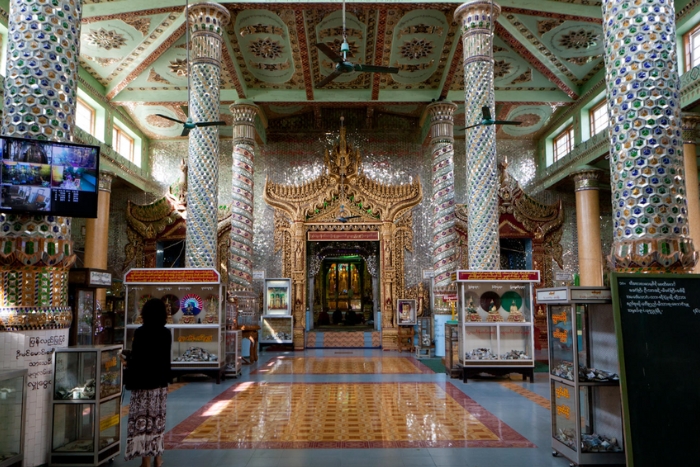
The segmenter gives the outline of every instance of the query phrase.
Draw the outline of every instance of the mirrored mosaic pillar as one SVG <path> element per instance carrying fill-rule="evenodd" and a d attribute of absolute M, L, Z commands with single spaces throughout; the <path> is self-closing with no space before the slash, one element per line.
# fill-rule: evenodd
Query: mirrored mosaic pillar
<path fill-rule="evenodd" d="M 700 245 L 700 192 L 698 184 L 697 141 L 697 130 L 700 125 L 700 114 L 682 113 L 682 120 L 683 154 L 686 193 L 688 208 L 688 220 L 691 237 L 693 241 L 693 245 Z M 693 270 L 694 273 L 700 273 L 700 264 L 696 264 Z"/>
<path fill-rule="evenodd" d="M 453 117 L 457 106 L 450 102 L 437 102 L 431 104 L 427 107 L 431 121 L 431 128 L 432 180 L 433 184 L 432 199 L 433 212 L 432 218 L 433 240 L 433 278 L 434 292 L 438 289 L 446 290 L 452 283 L 450 274 L 459 268 L 459 263 L 457 253 L 457 235 L 455 229 L 454 159 Z"/>
<path fill-rule="evenodd" d="M 245 103 L 237 103 L 229 106 L 233 117 L 233 149 L 231 223 L 229 259 L 229 284 L 230 290 L 252 290 L 253 225 L 254 189 L 255 125 L 255 121 L 259 111 L 258 105 Z"/>
<path fill-rule="evenodd" d="M 680 82 L 677 65 L 675 14 L 673 3 L 662 0 L 631 2 L 624 0 L 604 0 L 603 9 L 607 98 L 610 116 L 610 163 L 614 229 L 612 255 L 614 269 L 618 271 L 688 271 L 696 264 L 697 257 L 689 231 L 685 187 L 683 175 L 680 94 Z"/>
<path fill-rule="evenodd" d="M 186 266 L 194 268 L 215 268 L 217 263 L 217 226 L 219 163 L 219 137 L 218 126 L 192 129 L 189 137 L 186 240 Z M 194 122 L 207 122 L 220 120 L 219 104 L 220 98 L 220 82 L 223 27 L 228 24 L 230 17 L 229 12 L 221 5 L 210 3 L 200 3 L 189 6 L 190 38 L 190 90 L 189 115 Z"/>
<path fill-rule="evenodd" d="M 68 331 L 72 318 L 67 296 L 68 270 L 75 260 L 70 228 L 71 218 L 0 214 L 0 332 L 0 369 L 29 369 L 30 375 L 27 391 L 27 412 L 24 437 L 24 466 L 47 465 L 51 414 L 50 396 L 53 392 L 52 369 L 53 349 L 68 346 Z M 4 87 L 3 135 L 40 140 L 69 141 L 73 132 L 77 89 L 81 7 L 79 0 L 9 0 L 7 70 Z M 32 151 L 48 163 L 50 156 L 38 148 Z M 15 160 L 23 160 L 22 148 L 11 147 L 4 150 L 19 150 Z"/>
<path fill-rule="evenodd" d="M 580 286 L 603 286 L 603 259 L 600 228 L 601 228 L 599 199 L 600 179 L 603 171 L 594 167 L 582 167 L 571 174 L 575 182 L 576 202 L 576 216 L 578 239 L 578 256 L 580 279 Z"/>
<path fill-rule="evenodd" d="M 490 270 L 499 269 L 500 259 L 500 251 L 498 225 L 498 177 L 495 132 L 494 125 L 471 127 L 466 134 L 467 162 L 467 203 L 469 207 L 468 236 L 469 269 L 482 270 Z M 482 121 L 482 107 L 487 106 L 493 115 L 495 114 L 494 82 L 494 62 L 492 57 L 493 37 L 492 33 L 494 24 L 500 13 L 500 5 L 487 0 L 476 0 L 465 3 L 456 9 L 455 18 L 460 25 L 462 36 L 464 58 L 465 100 L 465 121 L 468 125 Z"/>

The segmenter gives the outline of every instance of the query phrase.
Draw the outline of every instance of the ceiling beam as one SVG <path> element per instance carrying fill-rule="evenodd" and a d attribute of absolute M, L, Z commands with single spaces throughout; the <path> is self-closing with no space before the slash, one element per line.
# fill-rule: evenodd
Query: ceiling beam
<path fill-rule="evenodd" d="M 385 42 L 386 28 L 387 9 L 383 8 L 377 12 L 378 17 L 375 43 L 374 62 L 375 66 L 382 66 L 383 64 L 384 54 L 383 54 Z M 379 99 L 379 89 L 381 78 L 381 73 L 372 73 L 372 92 L 371 99 L 375 101 Z"/>
<path fill-rule="evenodd" d="M 298 40 L 299 52 L 303 74 L 304 84 L 305 88 L 306 100 L 310 101 L 314 101 L 314 94 L 313 81 L 311 73 L 310 52 L 310 47 L 308 38 L 306 32 L 305 21 L 303 11 L 298 9 L 294 11 L 296 29 Z"/>
<path fill-rule="evenodd" d="M 151 65 L 167 50 L 178 40 L 185 34 L 185 14 L 181 14 L 169 27 L 167 27 L 161 35 L 142 51 L 142 54 L 145 58 L 140 62 L 134 62 L 132 66 L 128 67 L 107 86 L 107 95 L 108 99 L 112 99 L 116 96 Z"/>
<path fill-rule="evenodd" d="M 184 0 L 150 0 L 146 2 L 139 0 L 119 0 L 110 2 L 94 3 L 83 5 L 83 18 L 89 18 L 94 16 L 117 15 L 145 11 L 143 10 L 182 8 L 184 4 Z M 496 0 L 500 6 L 506 8 L 517 8 L 531 10 L 538 13 L 569 14 L 594 18 L 602 18 L 602 7 L 575 4 L 552 0 Z M 225 5 L 230 4 L 235 8 L 267 8 L 277 5 L 283 5 L 288 8 L 318 4 L 332 5 L 334 1 L 324 0 L 301 0 L 272 2 L 264 0 L 221 0 L 217 3 Z M 380 4 L 385 8 L 401 5 L 415 5 L 409 1 L 385 0 L 381 2 L 366 0 L 351 0 L 346 3 L 353 6 L 364 5 L 375 8 Z M 465 2 L 462 0 L 421 0 L 420 3 L 425 5 L 438 4 L 453 4 L 457 6 Z"/>
<path fill-rule="evenodd" d="M 495 25 L 495 34 L 499 37 L 511 48 L 531 65 L 571 98 L 578 99 L 578 87 L 566 77 L 557 71 L 552 71 L 543 61 L 550 63 L 551 67 L 555 68 L 553 64 L 539 53 L 529 41 L 525 38 L 505 19 L 499 18 Z"/>
<path fill-rule="evenodd" d="M 234 85 L 240 99 L 246 99 L 246 90 L 240 69 L 236 60 L 232 59 L 235 57 L 231 40 L 231 36 L 236 34 L 231 28 L 230 32 L 223 34 L 224 48 L 222 55 L 223 63 L 234 81 Z"/>

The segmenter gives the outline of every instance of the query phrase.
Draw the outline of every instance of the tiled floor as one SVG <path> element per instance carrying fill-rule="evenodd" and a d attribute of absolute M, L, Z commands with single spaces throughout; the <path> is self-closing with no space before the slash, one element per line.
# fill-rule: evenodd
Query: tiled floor
<path fill-rule="evenodd" d="M 242 377 L 217 384 L 210 382 L 192 382 L 169 393 L 166 428 L 167 448 L 164 458 L 166 467 L 224 466 L 267 467 L 326 466 L 338 467 L 457 466 L 463 467 L 568 466 L 568 460 L 551 456 L 550 413 L 547 407 L 547 374 L 536 374 L 535 384 L 507 379 L 470 380 L 468 384 L 430 371 L 418 361 L 395 352 L 376 350 L 308 350 L 304 352 L 262 352 L 256 365 L 244 366 Z M 137 459 L 126 464 L 121 455 L 112 466 L 138 465 Z"/>

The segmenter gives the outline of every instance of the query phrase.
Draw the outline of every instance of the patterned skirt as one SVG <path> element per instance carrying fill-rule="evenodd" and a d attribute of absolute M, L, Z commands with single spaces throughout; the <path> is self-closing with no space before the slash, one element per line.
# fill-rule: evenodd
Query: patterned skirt
<path fill-rule="evenodd" d="M 127 440 L 125 457 L 127 461 L 137 457 L 155 456 L 164 453 L 164 437 L 166 414 L 166 404 L 168 391 L 167 387 L 149 390 L 135 390 L 131 392 L 127 430 Z"/>

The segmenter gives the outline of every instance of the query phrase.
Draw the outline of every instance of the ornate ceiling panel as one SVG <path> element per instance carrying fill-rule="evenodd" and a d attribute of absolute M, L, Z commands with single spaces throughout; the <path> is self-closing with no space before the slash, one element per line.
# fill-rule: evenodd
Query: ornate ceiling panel
<path fill-rule="evenodd" d="M 398 119 L 419 119 L 430 100 L 442 98 L 462 104 L 470 98 L 464 95 L 461 37 L 453 13 L 462 1 L 427 2 L 423 3 L 347 1 L 346 36 L 351 50 L 347 60 L 352 63 L 398 67 L 398 74 L 346 73 L 321 88 L 316 85 L 333 71 L 336 65 L 315 46 L 321 42 L 339 53 L 343 37 L 341 1 L 300 0 L 296 2 L 222 1 L 232 15 L 224 37 L 221 91 L 222 119 L 229 118 L 228 106 L 238 98 L 256 101 L 270 121 L 271 132 L 293 128 L 300 122 L 310 122 L 314 128 L 323 128 L 324 115 L 341 107 L 365 116 L 367 130 L 387 122 L 398 125 Z M 498 118 L 522 120 L 524 125 L 499 129 L 499 138 L 536 138 L 556 107 L 575 102 L 592 79 L 602 79 L 601 0 L 501 0 L 502 12 L 497 23 L 493 54 Z M 187 54 L 182 0 L 158 0 L 157 5 L 139 0 L 84 0 L 80 64 L 104 86 L 108 99 L 125 107 L 142 130 L 151 138 L 177 138 L 181 129 L 154 115 L 158 113 L 184 119 L 187 99 Z M 464 113 L 457 111 L 456 124 L 464 126 Z M 222 128 L 221 135 L 231 135 L 230 128 Z M 272 122 L 287 119 L 298 123 Z"/>

